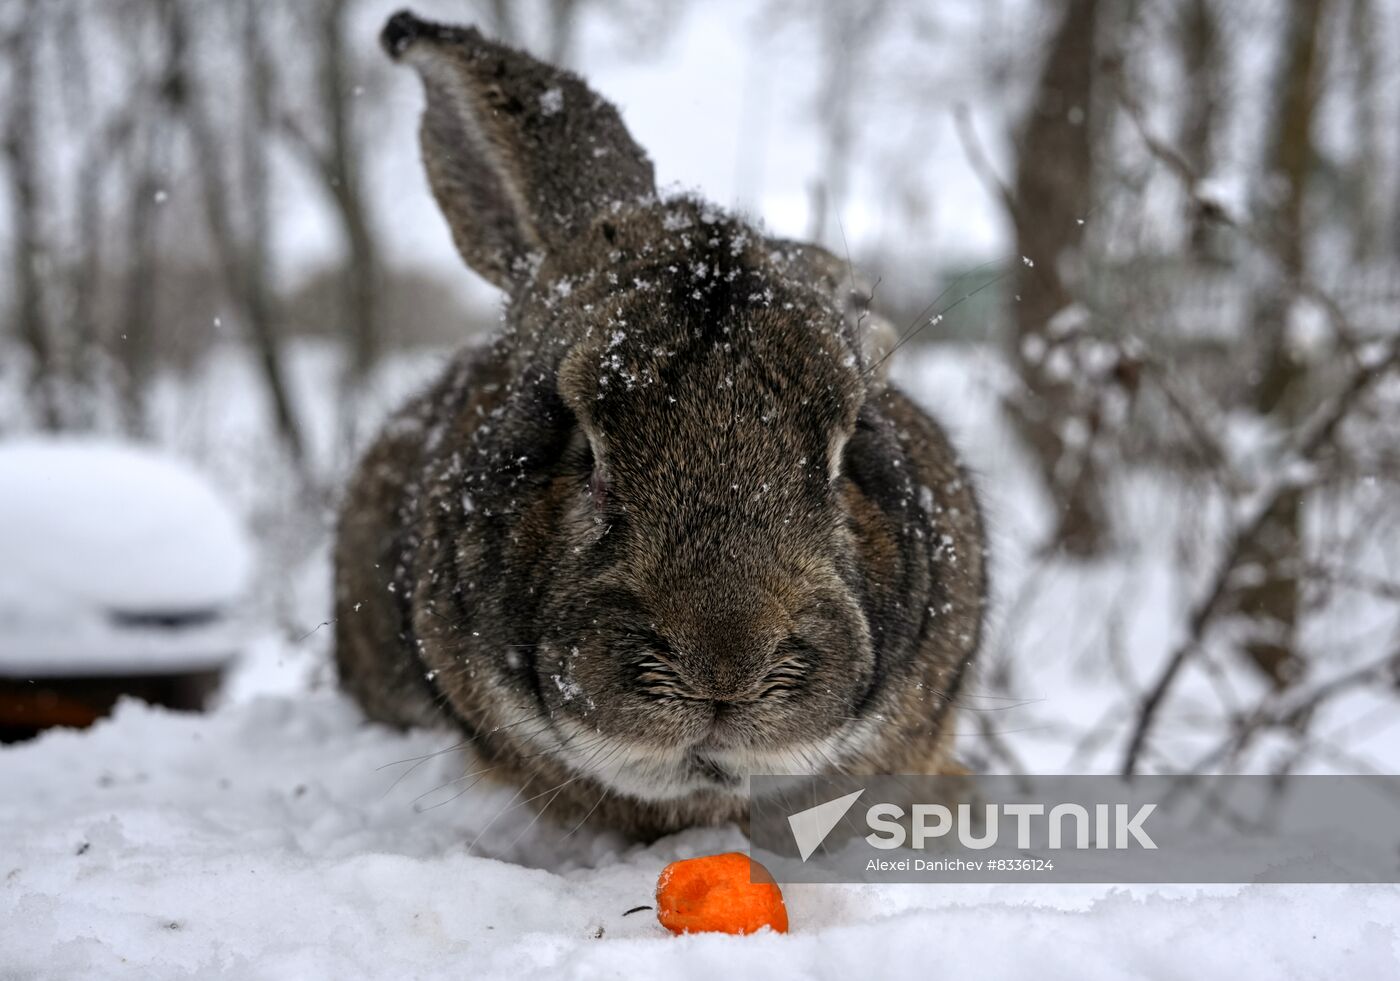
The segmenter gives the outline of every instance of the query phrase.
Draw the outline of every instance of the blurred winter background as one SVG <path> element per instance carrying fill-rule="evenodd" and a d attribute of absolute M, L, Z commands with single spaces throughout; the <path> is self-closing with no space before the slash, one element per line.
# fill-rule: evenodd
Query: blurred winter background
<path fill-rule="evenodd" d="M 815 238 L 878 279 L 873 302 L 907 332 L 895 378 L 950 424 L 979 477 L 994 538 L 995 622 L 959 734 L 973 768 L 1044 771 L 1137 770 L 1394 771 L 1400 763 L 1400 329 L 1400 5 L 1389 0 L 803 0 L 417 0 L 420 15 L 467 23 L 577 70 L 620 108 L 663 182 L 749 213 L 774 234 Z M 147 677 L 209 641 L 210 616 L 228 620 L 215 706 L 329 686 L 329 541 L 342 480 L 388 410 L 436 371 L 452 348 L 482 340 L 497 325 L 499 297 L 461 266 L 421 174 L 415 131 L 422 93 L 378 51 L 376 31 L 400 0 L 3 0 L 0 4 L 0 455 L 0 508 L 11 512 L 0 571 L 0 708 L 32 712 L 36 687 L 66 697 L 31 637 L 64 629 L 112 591 L 136 594 L 75 642 L 107 677 Z M 148 550 L 128 517 L 143 508 L 172 515 L 160 537 L 175 579 L 208 585 L 193 608 L 139 592 L 161 572 L 130 566 Z M 110 442 L 142 444 L 204 483 L 135 475 Z M 208 493 L 247 531 L 209 532 L 221 506 L 190 501 Z"/>

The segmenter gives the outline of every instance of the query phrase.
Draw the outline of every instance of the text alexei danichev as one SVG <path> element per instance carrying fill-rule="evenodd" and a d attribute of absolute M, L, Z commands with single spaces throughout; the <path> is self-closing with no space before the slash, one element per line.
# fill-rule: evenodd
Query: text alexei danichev
<path fill-rule="evenodd" d="M 955 858 L 945 859 L 906 858 L 897 860 L 879 859 L 869 859 L 864 870 L 868 872 L 990 872 L 1031 871 L 1053 871 L 1054 865 L 1052 860 L 1027 858 L 997 859 L 976 859 L 972 860 Z"/>

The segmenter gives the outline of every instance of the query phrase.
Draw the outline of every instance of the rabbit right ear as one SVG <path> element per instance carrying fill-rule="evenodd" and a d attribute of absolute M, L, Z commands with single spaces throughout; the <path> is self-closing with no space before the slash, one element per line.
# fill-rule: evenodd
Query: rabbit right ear
<path fill-rule="evenodd" d="M 612 205 L 655 196 L 652 163 L 629 135 L 616 109 L 576 76 L 484 38 L 477 30 L 430 24 L 405 11 L 391 17 L 380 38 L 389 56 L 412 65 L 423 78 L 427 99 L 421 125 L 422 152 L 432 190 L 447 219 L 457 248 L 471 268 L 509 292 L 528 281 L 539 256 L 568 248 Z"/>
<path fill-rule="evenodd" d="M 899 345 L 900 339 L 893 323 L 871 308 L 876 285 L 857 273 L 849 261 L 842 261 L 821 246 L 792 240 L 770 239 L 770 243 L 787 261 L 795 272 L 814 284 L 822 284 L 835 299 L 844 316 L 854 342 L 858 344 L 868 392 L 883 388 L 887 380 L 889 357 Z"/>

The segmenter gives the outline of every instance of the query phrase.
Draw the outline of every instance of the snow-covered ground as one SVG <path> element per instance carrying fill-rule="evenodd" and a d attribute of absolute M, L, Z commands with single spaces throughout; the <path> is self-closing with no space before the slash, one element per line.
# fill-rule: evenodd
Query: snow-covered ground
<path fill-rule="evenodd" d="M 128 703 L 88 732 L 54 731 L 30 743 L 0 749 L 0 978 L 752 977 L 1220 977 L 1393 977 L 1400 971 L 1400 886 L 1034 886 L 1012 884 L 788 887 L 790 935 L 670 937 L 646 910 L 660 869 L 675 858 L 744 847 L 738 830 L 689 831 L 642 847 L 590 829 L 575 830 L 513 807 L 513 790 L 460 780 L 471 769 L 450 732 L 397 733 L 366 722 L 335 689 L 329 670 L 327 516 L 319 503 L 292 514 L 270 467 L 263 420 L 250 400 L 221 398 L 249 384 L 235 360 L 217 357 L 195 383 L 161 390 L 159 441 L 200 465 L 241 508 L 260 538 L 258 635 L 213 712 L 186 716 Z M 996 537 L 997 611 L 987 657 L 1011 665 L 1013 701 L 980 679 L 960 726 L 973 750 L 987 727 L 1032 772 L 1111 767 L 1115 757 L 1093 735 L 1123 715 L 1132 688 L 1166 656 L 1194 579 L 1171 515 L 1193 504 L 1147 484 L 1118 497 L 1130 536 L 1121 557 L 1098 566 L 1073 569 L 1035 556 L 1045 517 L 993 409 L 999 376 L 993 358 L 938 348 L 909 354 L 897 376 L 950 421 L 978 472 Z M 1336 629 L 1338 657 L 1395 628 L 1375 609 L 1353 609 Z M 1350 748 L 1390 772 L 1400 760 L 1394 711 Z M 1162 733 L 1168 746 L 1202 737 L 1184 724 L 1211 684 L 1192 678 Z M 437 356 L 396 364 L 379 400 L 385 404 L 434 369 Z M 324 358 L 303 350 L 297 361 L 302 394 L 334 391 Z M 318 446 L 334 442 L 334 419 L 313 404 Z M 1382 542 L 1394 527 L 1369 529 Z M 1244 695 L 1248 677 L 1229 680 Z"/>
<path fill-rule="evenodd" d="M 650 903 L 657 872 L 675 858 L 743 847 L 738 831 L 690 831 L 644 847 L 521 817 L 506 789 L 481 790 L 421 812 L 412 801 L 461 775 L 460 762 L 446 733 L 399 735 L 368 724 L 336 693 L 260 697 L 204 716 L 177 715 L 130 704 L 88 733 L 58 733 L 1 754 L 0 977 L 209 978 L 783 977 L 1196 978 L 1392 978 L 1400 961 L 1400 888 L 1350 886 L 1145 887 L 962 885 L 789 886 L 790 935 L 671 937 L 647 911 L 625 916 L 632 907 Z M 397 783 L 412 761 L 426 757 L 424 764 Z"/>

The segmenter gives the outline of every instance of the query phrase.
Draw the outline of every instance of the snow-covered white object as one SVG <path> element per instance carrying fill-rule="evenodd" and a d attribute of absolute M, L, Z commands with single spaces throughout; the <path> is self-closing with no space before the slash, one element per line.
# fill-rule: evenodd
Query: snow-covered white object
<path fill-rule="evenodd" d="M 183 462 L 128 443 L 86 438 L 33 439 L 0 442 L 0 674 L 12 677 L 188 670 L 218 665 L 235 653 L 239 642 L 232 618 L 250 580 L 252 557 L 247 538 L 235 515 L 207 481 Z"/>

